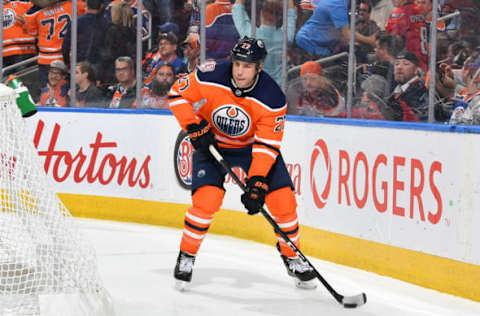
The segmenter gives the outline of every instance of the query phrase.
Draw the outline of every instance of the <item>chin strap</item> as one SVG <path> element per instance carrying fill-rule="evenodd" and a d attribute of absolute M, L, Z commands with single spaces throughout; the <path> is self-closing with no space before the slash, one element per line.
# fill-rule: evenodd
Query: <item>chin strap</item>
<path fill-rule="evenodd" d="M 247 94 L 251 92 L 256 86 L 259 80 L 259 78 L 260 72 L 257 72 L 257 74 L 253 83 L 250 87 L 246 88 L 239 88 L 236 84 L 232 76 L 231 81 L 232 88 L 231 86 L 231 88 L 236 97 L 243 97 Z"/>

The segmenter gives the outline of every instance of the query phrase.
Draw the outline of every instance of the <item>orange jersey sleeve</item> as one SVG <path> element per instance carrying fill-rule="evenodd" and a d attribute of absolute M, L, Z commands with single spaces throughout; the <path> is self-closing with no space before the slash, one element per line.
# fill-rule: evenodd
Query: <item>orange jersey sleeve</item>
<path fill-rule="evenodd" d="M 252 162 L 248 176 L 259 175 L 266 176 L 280 152 L 285 116 L 287 107 L 285 97 L 279 87 L 266 73 L 262 71 L 252 91 L 240 96 L 235 95 L 235 89 L 231 84 L 231 62 L 225 62 L 217 64 L 213 62 L 207 62 L 196 71 L 188 76 L 180 79 L 173 85 L 169 95 L 170 108 L 184 130 L 188 124 L 197 122 L 202 119 L 206 119 L 211 125 L 218 143 L 220 147 L 231 148 L 237 148 L 252 146 Z"/>
<path fill-rule="evenodd" d="M 25 28 L 25 24 L 19 21 L 16 17 L 24 17 L 26 12 L 32 7 L 32 3 L 20 1 L 10 1 L 5 3 L 3 9 L 4 18 L 3 23 L 3 56 L 7 56 L 29 54 L 36 54 L 35 37 L 27 33 Z"/>

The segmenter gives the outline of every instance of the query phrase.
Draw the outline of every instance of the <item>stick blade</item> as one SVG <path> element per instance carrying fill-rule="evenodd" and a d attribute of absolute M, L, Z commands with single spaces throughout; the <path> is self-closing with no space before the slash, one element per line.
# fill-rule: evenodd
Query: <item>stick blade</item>
<path fill-rule="evenodd" d="M 367 298 L 365 293 L 363 293 L 353 296 L 347 296 L 343 297 L 342 302 L 343 306 L 346 308 L 355 308 L 365 304 L 367 302 Z"/>

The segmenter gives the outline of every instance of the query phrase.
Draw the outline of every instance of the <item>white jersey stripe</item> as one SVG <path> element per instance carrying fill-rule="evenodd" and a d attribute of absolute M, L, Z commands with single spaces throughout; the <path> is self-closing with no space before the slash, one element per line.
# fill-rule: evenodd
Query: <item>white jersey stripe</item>
<path fill-rule="evenodd" d="M 171 106 L 174 106 L 182 104 L 189 104 L 187 100 L 183 99 L 181 99 L 171 102 L 169 102 L 170 107 Z"/>
<path fill-rule="evenodd" d="M 278 158 L 277 157 L 277 154 L 275 154 L 271 151 L 266 149 L 257 148 L 253 148 L 252 151 L 252 153 L 262 153 L 266 154 L 270 156 L 274 159 Z"/>
<path fill-rule="evenodd" d="M 276 146 L 280 146 L 281 145 L 281 141 L 277 141 L 268 139 L 262 138 L 255 136 L 255 140 L 256 140 L 263 143 Z"/>

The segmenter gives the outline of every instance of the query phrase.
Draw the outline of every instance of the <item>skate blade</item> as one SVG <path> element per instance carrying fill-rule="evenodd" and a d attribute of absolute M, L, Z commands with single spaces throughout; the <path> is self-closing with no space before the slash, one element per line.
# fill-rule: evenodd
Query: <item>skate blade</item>
<path fill-rule="evenodd" d="M 191 283 L 181 280 L 176 280 L 175 283 L 175 289 L 181 292 L 183 292 L 188 291 L 189 285 Z"/>
<path fill-rule="evenodd" d="M 294 281 L 295 285 L 297 288 L 309 290 L 313 290 L 317 288 L 317 284 L 315 281 L 315 279 L 308 281 L 302 281 L 297 279 L 295 280 Z"/>

